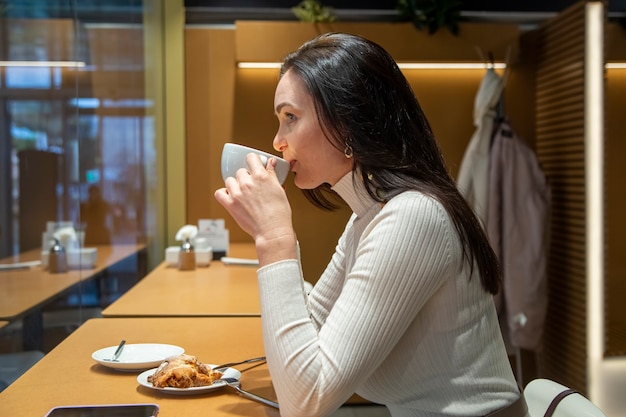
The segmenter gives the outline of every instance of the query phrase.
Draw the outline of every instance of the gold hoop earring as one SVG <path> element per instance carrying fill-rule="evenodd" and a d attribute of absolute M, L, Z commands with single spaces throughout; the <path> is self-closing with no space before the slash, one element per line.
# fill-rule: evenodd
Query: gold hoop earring
<path fill-rule="evenodd" d="M 351 159 L 353 156 L 353 150 L 351 146 L 347 144 L 344 150 L 344 155 L 347 159 Z"/>

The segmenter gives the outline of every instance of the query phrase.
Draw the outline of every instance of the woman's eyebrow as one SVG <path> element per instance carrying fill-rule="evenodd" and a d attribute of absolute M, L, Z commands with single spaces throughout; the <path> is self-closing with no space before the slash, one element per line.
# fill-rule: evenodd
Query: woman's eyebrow
<path fill-rule="evenodd" d="M 285 106 L 289 104 L 288 102 L 282 102 L 277 105 L 276 104 L 275 113 L 276 114 L 280 113 L 280 110 Z"/>

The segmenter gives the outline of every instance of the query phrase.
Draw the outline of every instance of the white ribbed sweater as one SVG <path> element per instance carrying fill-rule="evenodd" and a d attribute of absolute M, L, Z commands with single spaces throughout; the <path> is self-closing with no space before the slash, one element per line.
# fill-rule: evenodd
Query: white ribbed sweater
<path fill-rule="evenodd" d="M 468 280 L 469 268 L 463 261 L 460 243 L 450 218 L 438 202 L 418 192 L 404 192 L 383 206 L 369 197 L 350 173 L 332 188 L 350 205 L 353 212 L 330 263 L 307 298 L 304 292 L 302 272 L 298 260 L 285 260 L 260 268 L 258 272 L 262 309 L 264 342 L 269 368 L 280 406 L 281 417 L 327 416 L 339 407 L 355 392 L 370 401 L 386 405 L 394 417 L 443 416 L 481 416 L 515 401 L 519 393 L 504 347 L 491 295 L 483 291 L 477 274 Z"/>

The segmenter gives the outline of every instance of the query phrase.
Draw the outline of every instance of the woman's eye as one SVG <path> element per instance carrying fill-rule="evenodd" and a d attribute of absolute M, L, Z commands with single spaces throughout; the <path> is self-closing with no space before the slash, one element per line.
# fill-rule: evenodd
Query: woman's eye
<path fill-rule="evenodd" d="M 290 113 L 285 113 L 285 117 L 290 121 L 292 121 L 296 119 L 296 116 L 294 114 Z"/>

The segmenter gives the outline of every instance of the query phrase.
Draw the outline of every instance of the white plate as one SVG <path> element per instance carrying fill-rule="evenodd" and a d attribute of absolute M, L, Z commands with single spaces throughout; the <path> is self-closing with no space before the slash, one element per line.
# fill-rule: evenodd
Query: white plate
<path fill-rule="evenodd" d="M 166 387 L 162 388 L 153 386 L 152 382 L 148 382 L 148 377 L 154 374 L 157 368 L 155 368 L 143 372 L 137 376 L 137 380 L 141 385 L 150 389 L 159 391 L 164 393 L 176 395 L 195 395 L 214 390 L 225 386 L 226 382 L 215 382 L 214 384 L 207 386 L 184 388 L 180 388 Z M 233 368 L 226 368 L 223 372 L 223 378 L 233 378 L 240 379 L 241 375 L 241 372 Z M 207 366 L 213 367 L 217 364 L 207 364 Z"/>
<path fill-rule="evenodd" d="M 118 346 L 111 346 L 96 351 L 92 354 L 92 358 L 101 365 L 120 370 L 132 371 L 143 370 L 159 366 L 166 358 L 184 353 L 184 348 L 175 345 L 163 344 L 153 344 L 146 343 L 142 344 L 126 344 L 117 362 L 106 361 L 111 358 Z"/>

